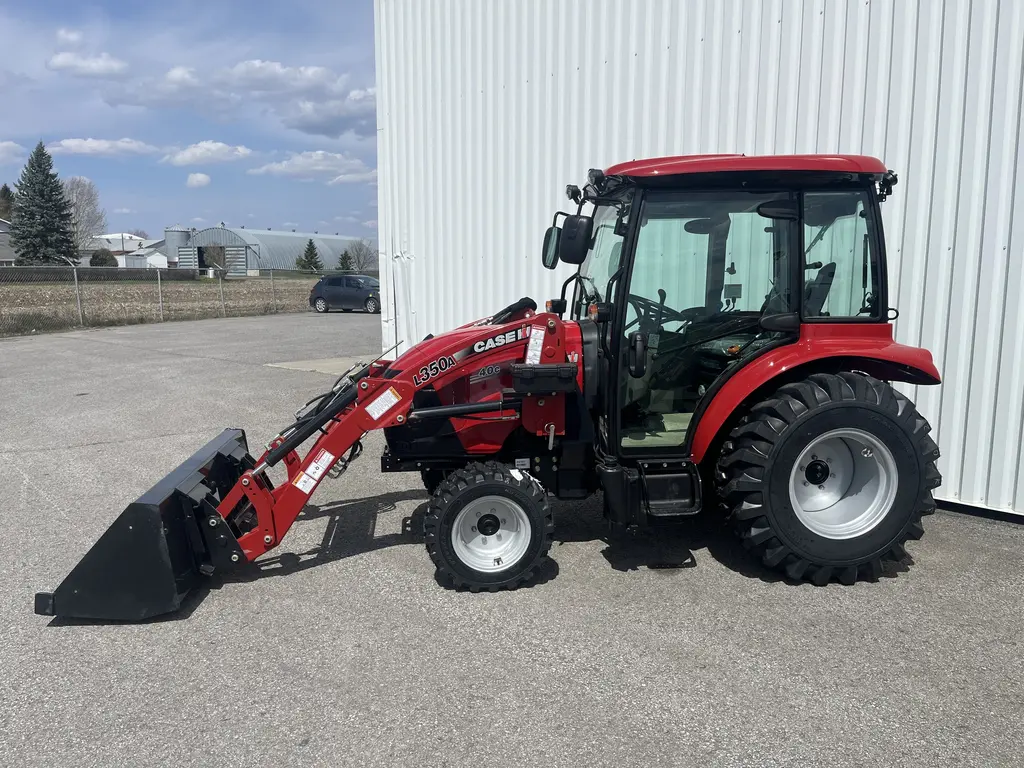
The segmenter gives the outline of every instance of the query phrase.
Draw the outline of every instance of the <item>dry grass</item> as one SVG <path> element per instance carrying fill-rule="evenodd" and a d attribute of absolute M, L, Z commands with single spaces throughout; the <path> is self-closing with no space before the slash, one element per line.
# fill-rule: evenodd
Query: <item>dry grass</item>
<path fill-rule="evenodd" d="M 163 301 L 163 321 L 190 320 L 226 316 L 239 316 L 308 311 L 308 295 L 317 278 L 274 279 L 273 292 L 268 278 L 255 278 L 223 281 L 223 308 L 221 301 L 221 288 L 218 280 L 163 281 L 161 288 Z M 81 327 L 74 284 L 23 283 L 19 284 L 0 284 L 0 336 L 5 336 L 65 330 Z M 152 282 L 82 282 L 79 287 L 85 328 L 91 327 L 156 322 L 160 322 L 160 305 L 155 277 Z"/>

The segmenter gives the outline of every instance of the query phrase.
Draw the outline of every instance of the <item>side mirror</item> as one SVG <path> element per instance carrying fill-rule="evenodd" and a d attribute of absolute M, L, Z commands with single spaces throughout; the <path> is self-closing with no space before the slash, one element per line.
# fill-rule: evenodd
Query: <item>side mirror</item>
<path fill-rule="evenodd" d="M 555 226 L 551 226 L 546 230 L 543 247 L 542 258 L 543 266 L 551 271 L 556 268 L 559 258 L 559 245 L 562 232 L 562 228 Z"/>
<path fill-rule="evenodd" d="M 568 215 L 562 224 L 558 247 L 558 256 L 561 261 L 568 264 L 579 265 L 584 262 L 590 247 L 593 229 L 593 220 L 590 216 L 576 215 Z"/>

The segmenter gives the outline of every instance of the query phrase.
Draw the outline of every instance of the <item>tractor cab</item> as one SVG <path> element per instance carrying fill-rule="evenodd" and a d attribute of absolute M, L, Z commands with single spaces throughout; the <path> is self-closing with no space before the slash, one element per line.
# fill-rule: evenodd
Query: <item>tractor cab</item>
<path fill-rule="evenodd" d="M 765 354 L 810 338 L 890 335 L 885 278 L 885 252 L 879 203 L 891 192 L 896 177 L 874 158 L 712 156 L 672 158 L 619 165 L 606 171 L 591 170 L 585 188 L 569 186 L 566 194 L 579 206 L 575 214 L 558 213 L 545 238 L 544 263 L 553 269 L 560 261 L 577 267 L 552 308 L 567 311 L 573 321 L 597 323 L 601 355 L 599 404 L 594 415 L 602 451 L 614 459 L 599 470 L 612 502 L 609 517 L 625 524 L 695 513 L 702 509 L 698 463 L 708 446 L 708 438 L 693 446 L 708 408 L 728 382 Z M 719 416 L 714 425 L 718 443 L 724 433 Z M 788 380 L 772 378 L 774 388 Z"/>

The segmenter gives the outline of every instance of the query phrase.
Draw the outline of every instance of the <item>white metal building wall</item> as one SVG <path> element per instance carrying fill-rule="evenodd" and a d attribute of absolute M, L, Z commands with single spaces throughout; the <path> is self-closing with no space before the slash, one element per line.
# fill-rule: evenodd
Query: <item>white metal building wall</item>
<path fill-rule="evenodd" d="M 1021 460 L 1024 411 L 1024 168 L 1021 159 L 1022 84 L 1024 80 L 1024 3 L 1020 0 L 452 0 L 376 0 L 381 272 L 385 283 L 384 343 L 410 342 L 489 313 L 525 294 L 541 301 L 554 295 L 566 272 L 548 273 L 540 265 L 541 238 L 554 210 L 567 208 L 563 185 L 583 182 L 587 169 L 639 157 L 710 152 L 777 153 L 863 153 L 880 157 L 901 176 L 895 196 L 885 203 L 892 302 L 900 311 L 897 339 L 930 348 L 944 377 L 943 386 L 908 389 L 933 425 L 944 456 L 942 498 L 1024 514 L 1024 471 Z"/>

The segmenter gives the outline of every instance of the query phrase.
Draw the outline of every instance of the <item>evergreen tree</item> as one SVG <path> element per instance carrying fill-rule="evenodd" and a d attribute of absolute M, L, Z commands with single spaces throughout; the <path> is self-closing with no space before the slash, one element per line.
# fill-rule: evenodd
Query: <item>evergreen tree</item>
<path fill-rule="evenodd" d="M 344 271 L 354 271 L 355 269 L 354 263 L 352 257 L 347 249 L 339 257 L 338 269 Z"/>
<path fill-rule="evenodd" d="M 319 272 L 324 270 L 324 266 L 319 256 L 316 246 L 312 239 L 309 239 L 303 254 L 297 261 L 295 266 L 299 269 Z"/>
<path fill-rule="evenodd" d="M 72 214 L 61 183 L 53 169 L 52 158 L 40 141 L 29 158 L 17 183 L 11 220 L 10 243 L 17 256 L 17 264 L 68 264 L 67 260 L 78 261 L 72 231 Z"/>
<path fill-rule="evenodd" d="M 93 253 L 89 262 L 90 266 L 95 267 L 117 267 L 118 263 L 116 258 L 108 248 L 100 248 Z"/>
<path fill-rule="evenodd" d="M 0 218 L 10 222 L 13 215 L 13 202 L 14 196 L 12 190 L 5 182 L 0 188 Z"/>

